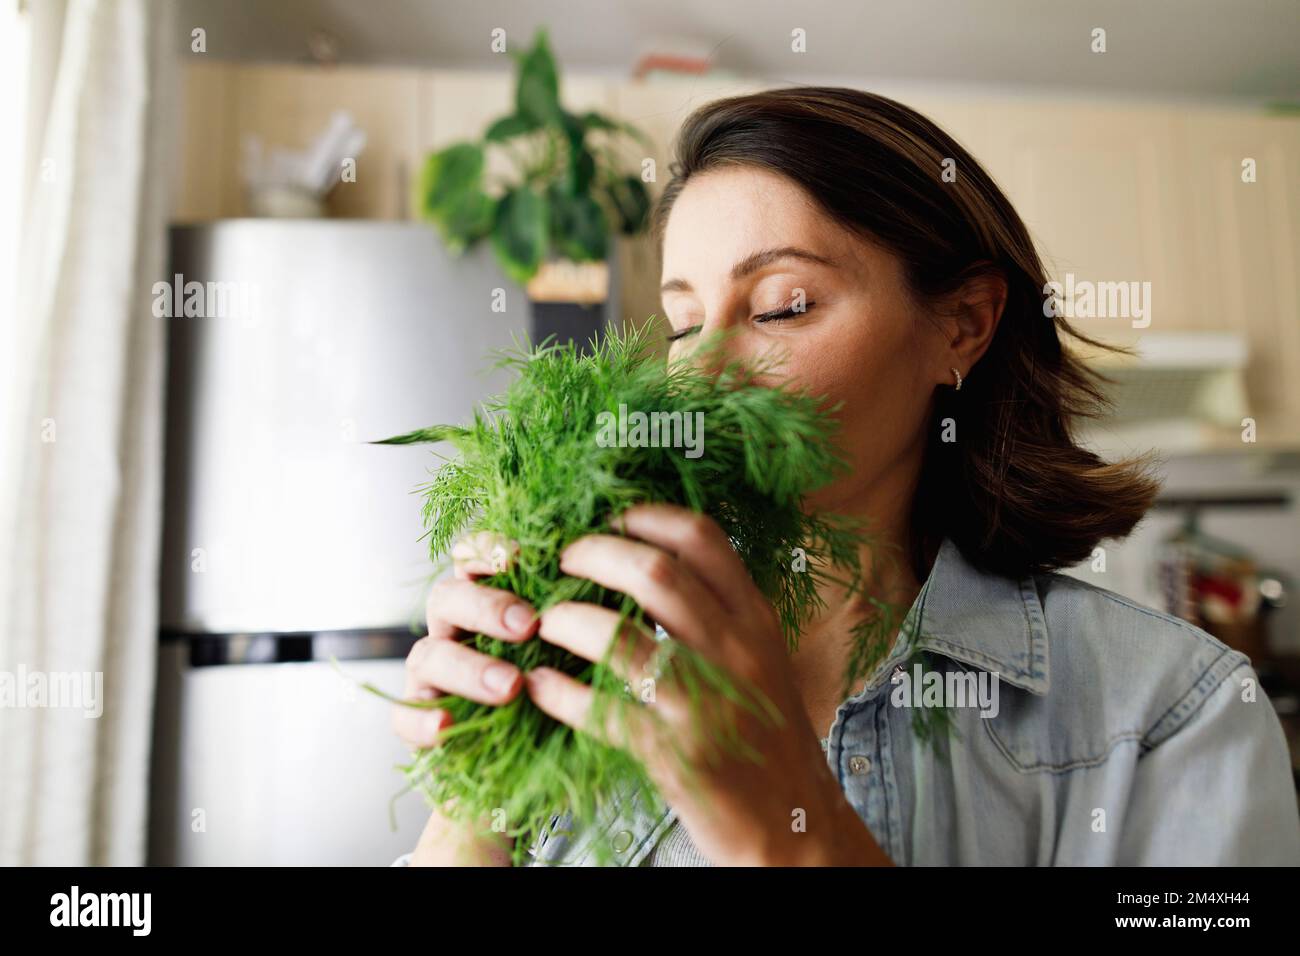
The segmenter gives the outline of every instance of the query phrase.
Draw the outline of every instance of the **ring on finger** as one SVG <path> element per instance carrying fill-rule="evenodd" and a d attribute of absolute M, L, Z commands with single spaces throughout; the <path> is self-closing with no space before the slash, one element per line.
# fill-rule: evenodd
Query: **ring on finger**
<path fill-rule="evenodd" d="M 658 684 L 671 666 L 679 645 L 676 641 L 666 635 L 661 638 L 656 634 L 657 644 L 646 666 L 646 674 L 648 678 Z"/>

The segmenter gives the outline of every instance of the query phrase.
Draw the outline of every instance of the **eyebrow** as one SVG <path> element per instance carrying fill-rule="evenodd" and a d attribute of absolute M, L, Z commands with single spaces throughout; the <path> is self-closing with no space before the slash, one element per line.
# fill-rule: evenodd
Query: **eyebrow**
<path fill-rule="evenodd" d="M 784 246 L 771 248 L 754 253 L 737 262 L 731 269 L 730 276 L 733 281 L 741 279 L 775 261 L 786 258 L 795 258 L 823 265 L 831 266 L 835 265 L 835 260 L 795 246 Z M 661 293 L 676 291 L 690 292 L 694 289 L 686 279 L 674 278 L 666 281 L 660 286 Z"/>

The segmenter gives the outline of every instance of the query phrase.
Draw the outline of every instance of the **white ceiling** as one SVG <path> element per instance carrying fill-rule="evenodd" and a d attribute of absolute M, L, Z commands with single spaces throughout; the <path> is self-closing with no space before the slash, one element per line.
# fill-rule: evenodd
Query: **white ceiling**
<path fill-rule="evenodd" d="M 562 69 L 626 73 L 648 35 L 687 35 L 716 48 L 719 67 L 794 83 L 868 78 L 1167 97 L 1300 101 L 1300 0 L 648 0 L 639 3 L 608 0 L 181 0 L 184 50 L 193 26 L 206 28 L 210 57 L 266 61 L 306 61 L 308 34 L 321 28 L 338 37 L 342 62 L 510 69 L 510 62 L 488 50 L 490 30 L 503 26 L 514 48 L 528 43 L 536 26 L 547 25 Z M 807 30 L 807 54 L 790 52 L 790 31 L 798 26 Z M 1089 52 L 1092 28 L 1106 28 L 1108 52 Z"/>

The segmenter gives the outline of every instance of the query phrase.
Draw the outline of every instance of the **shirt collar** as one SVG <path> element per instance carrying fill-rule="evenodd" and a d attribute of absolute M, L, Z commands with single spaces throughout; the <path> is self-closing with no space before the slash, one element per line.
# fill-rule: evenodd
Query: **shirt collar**
<path fill-rule="evenodd" d="M 917 649 L 936 653 L 996 674 L 1000 679 L 1038 695 L 1046 694 L 1050 686 L 1048 636 L 1043 612 L 1032 575 L 1018 580 L 982 571 L 968 562 L 954 542 L 945 537 L 929 575 L 907 616 L 907 622 L 918 627 Z M 902 647 L 898 646 L 884 666 L 894 667 Z"/>

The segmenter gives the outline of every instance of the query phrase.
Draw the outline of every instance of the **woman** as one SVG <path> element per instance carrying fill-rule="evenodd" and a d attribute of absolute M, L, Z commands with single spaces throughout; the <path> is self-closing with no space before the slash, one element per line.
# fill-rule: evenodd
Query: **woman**
<path fill-rule="evenodd" d="M 1127 536 L 1149 506 L 1158 485 L 1135 463 L 1108 464 L 1074 443 L 1072 427 L 1102 402 L 1088 371 L 1060 346 L 1066 323 L 1044 316 L 1045 275 L 1023 223 L 981 166 L 932 122 L 894 101 L 844 88 L 792 88 L 721 100 L 697 110 L 680 132 L 673 172 L 656 211 L 672 357 L 688 356 L 705 335 L 726 331 L 726 358 L 784 357 L 776 374 L 841 404 L 841 444 L 853 471 L 809 502 L 810 507 L 865 518 L 907 560 L 876 563 L 883 596 L 911 607 L 929 672 L 975 678 L 995 692 L 972 706 L 952 707 L 953 734 L 939 743 L 918 733 L 902 684 L 919 677 L 901 640 L 853 697 L 840 698 L 850 628 L 863 606 L 835 592 L 789 656 L 774 615 L 715 523 L 668 506 L 641 506 L 624 515 L 624 535 L 587 537 L 568 548 L 561 569 L 633 596 L 674 638 L 758 684 L 788 718 L 775 729 L 732 712 L 766 760 L 713 763 L 666 686 L 656 700 L 703 786 L 691 789 L 650 732 L 615 741 L 641 756 L 665 801 L 650 809 L 629 795 L 595 826 L 570 834 L 561 816 L 534 852 L 541 863 L 588 863 L 600 839 L 627 865 L 1248 864 L 1300 862 L 1300 821 L 1282 729 L 1246 658 L 1196 628 L 1055 572 L 1088 558 L 1102 540 Z M 429 632 L 408 658 L 408 697 L 453 693 L 496 704 L 523 693 L 559 721 L 584 727 L 591 690 L 552 670 L 517 671 L 456 641 L 467 630 L 510 640 L 544 639 L 597 661 L 615 632 L 613 613 L 590 605 L 563 604 L 534 619 L 532 608 L 472 580 L 490 569 L 479 541 L 462 549 L 455 578 L 435 585 L 428 606 Z M 409 862 L 503 864 L 509 857 L 490 837 L 434 813 Z M 434 743 L 446 714 L 397 707 L 394 728 L 414 748 Z M 624 667 L 634 680 L 652 667 L 652 634 Z"/>

